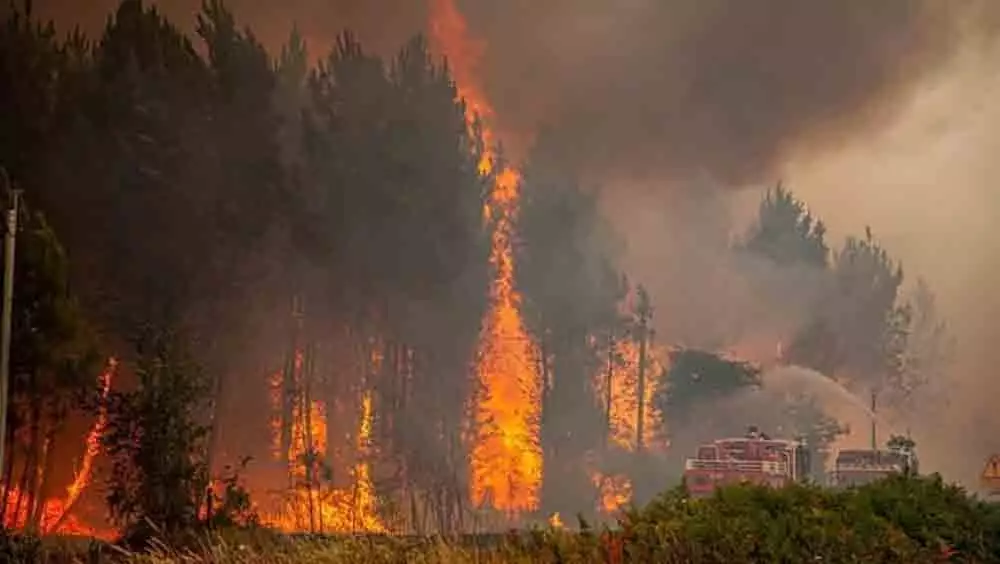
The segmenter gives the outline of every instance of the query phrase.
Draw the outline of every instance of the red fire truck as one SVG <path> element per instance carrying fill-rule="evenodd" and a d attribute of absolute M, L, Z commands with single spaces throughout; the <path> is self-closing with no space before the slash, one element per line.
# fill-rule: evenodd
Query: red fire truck
<path fill-rule="evenodd" d="M 716 487 L 744 482 L 775 487 L 780 487 L 806 478 L 810 473 L 808 452 L 802 441 L 773 439 L 751 427 L 745 437 L 721 439 L 699 446 L 695 457 L 686 459 L 684 474 L 689 492 L 696 497 L 710 496 Z"/>
<path fill-rule="evenodd" d="M 831 477 L 831 485 L 840 487 L 861 486 L 894 474 L 901 474 L 905 472 L 917 472 L 918 464 L 915 454 L 911 451 L 882 450 L 872 449 L 839 450 Z"/>

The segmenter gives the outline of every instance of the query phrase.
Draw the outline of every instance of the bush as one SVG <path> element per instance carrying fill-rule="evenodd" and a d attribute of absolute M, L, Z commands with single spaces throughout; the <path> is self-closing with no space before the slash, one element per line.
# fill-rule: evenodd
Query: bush
<path fill-rule="evenodd" d="M 622 520 L 626 562 L 785 562 L 814 561 L 941 562 L 953 557 L 968 562 L 995 561 L 1000 555 L 1000 515 L 995 506 L 972 499 L 960 488 L 944 484 L 939 475 L 926 478 L 897 476 L 855 489 L 835 491 L 812 485 L 795 485 L 781 490 L 749 485 L 720 489 L 711 499 L 692 500 L 682 487 L 666 492 L 643 509 L 626 512 Z"/>

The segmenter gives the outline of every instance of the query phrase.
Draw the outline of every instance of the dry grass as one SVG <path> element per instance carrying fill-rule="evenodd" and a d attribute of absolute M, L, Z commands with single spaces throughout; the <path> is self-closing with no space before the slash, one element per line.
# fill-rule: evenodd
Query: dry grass
<path fill-rule="evenodd" d="M 249 564 L 253 563 L 272 564 L 348 564 L 521 564 L 556 561 L 543 554 L 527 551 L 522 548 L 506 544 L 491 548 L 463 547 L 445 540 L 430 540 L 419 544 L 388 539 L 374 541 L 362 539 L 316 539 L 276 540 L 272 542 L 242 542 L 232 539 L 219 539 L 193 550 L 179 551 L 161 545 L 144 554 L 124 555 L 124 562 L 139 564 Z M 561 562 L 595 562 L 593 559 L 568 558 Z"/>
<path fill-rule="evenodd" d="M 267 529 L 244 529 L 227 531 L 197 541 L 183 549 L 157 542 L 148 551 L 130 552 L 112 545 L 81 538 L 47 537 L 39 541 L 28 538 L 9 538 L 0 548 L 0 562 L 51 564 L 283 564 L 287 563 L 322 564 L 358 563 L 363 564 L 467 564 L 588 563 L 606 561 L 596 550 L 598 540 L 591 535 L 580 535 L 559 530 L 534 531 L 516 536 L 495 536 L 490 538 L 440 539 L 405 537 L 326 537 L 286 536 Z"/>

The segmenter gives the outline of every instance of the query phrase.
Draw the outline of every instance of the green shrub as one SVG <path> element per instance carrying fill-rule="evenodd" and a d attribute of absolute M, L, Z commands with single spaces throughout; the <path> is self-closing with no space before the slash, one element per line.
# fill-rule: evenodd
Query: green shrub
<path fill-rule="evenodd" d="M 812 485 L 794 485 L 781 490 L 749 485 L 720 488 L 711 499 L 692 500 L 682 487 L 664 493 L 644 508 L 627 512 L 621 521 L 627 562 L 796 562 L 820 560 L 827 562 L 936 562 L 948 555 L 969 562 L 997 561 L 1000 513 L 995 506 L 971 499 L 961 488 L 944 484 L 938 475 L 926 478 L 897 476 L 855 489 L 836 491 Z"/>

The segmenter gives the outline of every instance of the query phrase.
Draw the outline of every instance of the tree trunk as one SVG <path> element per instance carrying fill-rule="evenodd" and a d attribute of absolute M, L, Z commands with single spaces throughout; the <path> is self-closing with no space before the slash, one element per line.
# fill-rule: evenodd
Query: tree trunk
<path fill-rule="evenodd" d="M 11 488 L 14 479 L 15 443 L 15 430 L 12 424 L 7 427 L 7 443 L 8 447 L 4 450 L 7 454 L 3 471 L 3 487 L 2 500 L 0 500 L 0 526 L 8 524 L 8 512 Z"/>
<path fill-rule="evenodd" d="M 548 348 L 546 340 L 543 336 L 539 341 L 539 371 L 542 385 L 541 390 L 542 395 L 540 399 L 541 409 L 539 426 L 543 427 L 547 417 L 549 398 L 549 394 L 552 382 L 550 382 L 551 377 L 548 359 Z"/>
<path fill-rule="evenodd" d="M 41 459 L 36 466 L 35 485 L 35 492 L 33 496 L 33 504 L 31 518 L 31 530 L 38 533 L 44 533 L 42 518 L 44 517 L 44 510 L 48 500 L 48 492 L 50 488 L 50 479 L 54 458 L 50 455 L 54 444 L 55 430 L 54 426 L 49 426 L 45 434 L 41 455 Z"/>
<path fill-rule="evenodd" d="M 305 443 L 304 448 L 306 456 L 305 465 L 305 472 L 308 500 L 310 532 L 315 532 L 315 519 L 314 488 L 315 474 L 314 470 L 317 454 L 314 450 L 312 431 L 312 414 L 311 387 L 313 359 L 313 352 L 311 344 L 305 348 L 302 405 L 300 410 L 304 418 L 304 425 Z"/>
<path fill-rule="evenodd" d="M 40 399 L 35 392 L 31 408 L 32 416 L 30 447 L 32 451 L 32 465 L 30 469 L 26 467 L 26 475 L 21 478 L 24 483 L 29 506 L 25 507 L 25 521 L 24 525 L 27 532 L 31 533 L 35 532 L 34 521 L 35 509 L 38 502 L 38 490 L 40 483 L 39 479 L 44 461 L 46 445 L 44 444 L 41 429 L 41 416 Z"/>
<path fill-rule="evenodd" d="M 27 445 L 25 452 L 25 458 L 21 473 L 19 477 L 18 494 L 14 509 L 13 518 L 15 527 L 24 527 L 27 523 L 27 519 L 21 519 L 22 512 L 21 511 L 23 504 L 26 503 L 25 496 L 28 495 L 28 481 L 31 475 L 36 454 L 34 445 Z M 27 507 L 23 515 L 27 516 L 28 512 Z"/>
<path fill-rule="evenodd" d="M 636 452 L 640 453 L 644 451 L 645 445 L 646 391 L 646 381 L 647 331 L 646 320 L 642 319 L 640 327 L 639 357 L 638 362 L 637 395 Z"/>
<path fill-rule="evenodd" d="M 605 407 L 606 425 L 606 429 L 603 439 L 603 447 L 607 448 L 609 438 L 613 431 L 612 408 L 613 410 L 613 385 L 615 362 L 616 345 L 613 331 L 609 332 L 608 341 L 608 353 L 606 373 Z"/>

